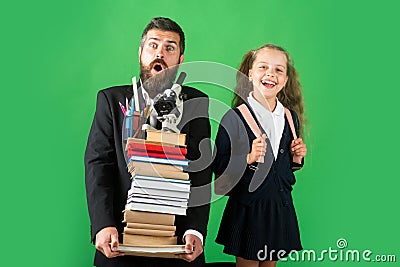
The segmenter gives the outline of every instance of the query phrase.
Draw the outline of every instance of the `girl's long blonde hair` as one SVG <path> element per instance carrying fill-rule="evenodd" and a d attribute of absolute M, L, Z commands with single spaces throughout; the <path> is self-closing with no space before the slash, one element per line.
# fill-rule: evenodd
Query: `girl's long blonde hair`
<path fill-rule="evenodd" d="M 241 63 L 236 77 L 237 83 L 235 89 L 235 95 L 232 101 L 232 107 L 236 107 L 242 104 L 249 94 L 253 89 L 253 85 L 248 78 L 249 72 L 256 58 L 258 51 L 265 48 L 277 50 L 282 52 L 286 55 L 287 61 L 287 73 L 288 79 L 286 84 L 282 90 L 277 95 L 278 100 L 287 108 L 296 112 L 300 122 L 300 134 L 303 135 L 303 127 L 305 119 L 304 116 L 304 103 L 302 95 L 301 85 L 299 81 L 297 72 L 287 51 L 282 48 L 282 47 L 271 44 L 266 44 L 255 50 L 251 50 L 246 53 Z"/>

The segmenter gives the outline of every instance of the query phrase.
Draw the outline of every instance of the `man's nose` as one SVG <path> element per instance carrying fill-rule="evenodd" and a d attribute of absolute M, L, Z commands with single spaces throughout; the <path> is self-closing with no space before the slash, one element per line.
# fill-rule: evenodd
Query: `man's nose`
<path fill-rule="evenodd" d="M 163 51 L 163 47 L 161 46 L 160 45 L 157 49 L 156 54 L 156 58 L 164 59 L 162 58 L 164 58 Z"/>

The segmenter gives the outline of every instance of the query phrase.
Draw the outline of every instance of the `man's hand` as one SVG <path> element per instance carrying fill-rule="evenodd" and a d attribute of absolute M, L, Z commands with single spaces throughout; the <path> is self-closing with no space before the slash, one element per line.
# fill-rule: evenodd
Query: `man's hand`
<path fill-rule="evenodd" d="M 116 228 L 114 227 L 106 227 L 99 231 L 96 235 L 96 240 L 95 245 L 96 249 L 103 253 L 106 257 L 111 258 L 113 258 L 119 256 L 123 256 L 123 253 L 118 252 L 118 232 Z M 111 242 L 111 247 L 110 245 Z"/>
<path fill-rule="evenodd" d="M 181 254 L 177 256 L 189 262 L 194 261 L 202 252 L 203 254 L 203 246 L 200 239 L 195 235 L 191 234 L 187 234 L 185 237 L 185 249 L 187 254 Z"/>

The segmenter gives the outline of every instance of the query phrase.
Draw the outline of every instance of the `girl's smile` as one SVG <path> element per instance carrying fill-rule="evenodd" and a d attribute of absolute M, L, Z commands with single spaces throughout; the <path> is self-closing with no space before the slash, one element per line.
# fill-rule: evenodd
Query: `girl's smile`
<path fill-rule="evenodd" d="M 271 89 L 275 86 L 276 86 L 277 83 L 273 81 L 269 80 L 262 80 L 261 82 L 263 86 L 267 88 L 267 89 Z"/>

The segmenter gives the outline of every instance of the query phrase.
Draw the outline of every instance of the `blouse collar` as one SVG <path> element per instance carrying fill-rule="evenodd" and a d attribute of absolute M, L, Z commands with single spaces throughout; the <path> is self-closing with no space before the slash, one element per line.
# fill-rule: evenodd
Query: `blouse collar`
<path fill-rule="evenodd" d="M 248 102 L 253 109 L 255 113 L 257 113 L 260 115 L 266 112 L 275 116 L 283 116 L 284 114 L 284 107 L 278 99 L 277 97 L 276 99 L 277 103 L 274 111 L 272 112 L 266 108 L 255 99 L 253 95 L 253 92 L 250 92 L 249 96 L 247 99 Z"/>

